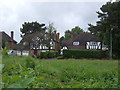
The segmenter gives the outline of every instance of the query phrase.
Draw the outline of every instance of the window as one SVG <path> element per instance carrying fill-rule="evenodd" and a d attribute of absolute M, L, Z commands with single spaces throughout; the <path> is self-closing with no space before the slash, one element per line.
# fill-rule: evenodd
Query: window
<path fill-rule="evenodd" d="M 73 45 L 79 45 L 79 42 L 73 42 Z"/>
<path fill-rule="evenodd" d="M 29 51 L 24 51 L 26 50 L 22 51 L 22 55 L 28 56 L 29 55 Z"/>
<path fill-rule="evenodd" d="M 97 42 L 95 42 L 91 41 L 90 44 L 91 45 L 97 45 Z"/>
<path fill-rule="evenodd" d="M 98 42 L 90 41 L 92 42 L 87 42 L 86 45 L 86 49 L 101 49 L 101 44 L 102 43 Z"/>

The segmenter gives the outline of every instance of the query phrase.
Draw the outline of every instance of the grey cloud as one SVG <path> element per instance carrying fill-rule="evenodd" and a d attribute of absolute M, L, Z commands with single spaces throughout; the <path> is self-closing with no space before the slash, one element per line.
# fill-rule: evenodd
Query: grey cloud
<path fill-rule="evenodd" d="M 53 22 L 58 31 L 59 33 L 60 31 L 61 37 L 64 33 L 64 31 L 73 28 L 75 26 L 79 26 L 87 31 L 88 23 L 92 23 L 95 24 L 96 20 L 98 20 L 97 16 L 96 11 L 98 11 L 100 7 L 104 4 L 106 3 L 104 2 L 81 2 L 77 3 L 77 2 L 72 3 L 68 2 L 60 2 L 62 3 L 54 2 L 45 2 L 47 3 L 41 2 L 25 2 L 15 7 L 13 6 L 12 8 L 6 7 L 0 7 L 0 10 L 2 10 L 2 14 L 0 14 L 0 20 L 1 18 L 0 25 L 0 31 L 1 29 L 5 31 L 9 34 L 11 32 L 8 30 L 14 30 L 15 32 L 15 39 L 18 41 L 20 41 L 20 28 L 22 24 L 26 21 L 37 21 L 41 23 L 45 23 L 47 26 L 49 22 Z"/>

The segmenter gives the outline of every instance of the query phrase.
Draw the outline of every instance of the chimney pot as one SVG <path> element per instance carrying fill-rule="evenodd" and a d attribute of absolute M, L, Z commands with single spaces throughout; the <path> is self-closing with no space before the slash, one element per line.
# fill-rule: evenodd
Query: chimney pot
<path fill-rule="evenodd" d="M 13 37 L 14 33 L 15 32 L 11 31 L 11 37 L 12 41 L 13 39 L 14 35 Z"/>

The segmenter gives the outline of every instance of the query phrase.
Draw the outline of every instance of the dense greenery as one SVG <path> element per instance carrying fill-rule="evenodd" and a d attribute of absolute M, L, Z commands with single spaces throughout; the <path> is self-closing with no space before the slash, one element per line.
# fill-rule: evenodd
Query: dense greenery
<path fill-rule="evenodd" d="M 9 49 L 5 48 L 0 50 L 2 51 L 0 53 L 3 55 L 8 55 L 8 53 Z"/>
<path fill-rule="evenodd" d="M 22 33 L 21 38 L 22 36 L 22 40 L 20 41 L 20 45 L 23 47 L 22 45 L 24 45 L 24 47 L 28 49 L 35 48 L 36 49 L 40 47 L 40 45 L 43 46 L 45 46 L 43 45 L 47 43 L 44 41 L 48 41 L 44 39 L 47 37 L 45 37 L 46 35 L 45 36 L 46 30 L 45 24 L 41 24 L 38 22 L 24 22 L 24 24 L 22 24 L 22 28 L 20 28 L 20 30 Z"/>
<path fill-rule="evenodd" d="M 97 35 L 103 39 L 103 43 L 107 45 L 108 45 L 108 46 L 110 50 L 110 37 L 112 38 L 113 42 L 112 41 L 113 46 L 112 47 L 113 53 L 113 57 L 116 58 L 120 58 L 120 54 L 119 56 L 120 50 L 120 2 L 116 2 L 110 3 L 112 2 L 108 2 L 99 9 L 102 11 L 97 12 L 99 20 L 100 21 L 97 21 L 95 26 L 90 24 L 88 25 L 91 26 L 87 29 L 89 29 L 91 33 L 93 33 Z"/>
<path fill-rule="evenodd" d="M 3 64 L 4 66 L 2 72 L 2 76 L 3 84 L 2 84 L 4 88 L 118 88 L 118 61 L 116 60 L 38 60 L 33 58 L 29 56 L 3 56 Z"/>
<path fill-rule="evenodd" d="M 66 58 L 73 58 L 77 59 L 82 58 L 100 58 L 98 59 L 103 58 L 107 58 L 108 56 L 108 52 L 107 51 L 97 50 L 78 50 L 74 49 L 70 49 L 68 50 L 63 50 L 63 57 Z"/>
<path fill-rule="evenodd" d="M 56 51 L 47 51 L 45 52 L 40 52 L 40 58 L 54 58 L 58 56 L 58 52 Z"/>
<path fill-rule="evenodd" d="M 39 31 L 45 31 L 46 29 L 45 24 L 40 24 L 40 23 L 36 21 L 34 22 L 24 22 L 24 24 L 22 24 L 22 28 L 20 28 L 21 33 L 22 31 L 22 36 L 26 36 L 25 35 L 33 33 Z"/>

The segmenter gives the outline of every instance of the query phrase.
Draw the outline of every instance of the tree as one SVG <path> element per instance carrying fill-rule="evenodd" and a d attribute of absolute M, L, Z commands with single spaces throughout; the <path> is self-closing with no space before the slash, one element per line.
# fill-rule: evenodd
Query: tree
<path fill-rule="evenodd" d="M 68 40 L 69 40 L 71 36 L 69 35 L 71 35 L 71 31 L 70 30 L 66 30 L 68 31 L 65 31 L 65 38 L 63 39 Z"/>
<path fill-rule="evenodd" d="M 113 56 L 116 58 L 120 58 L 119 54 L 120 52 L 120 2 L 115 2 L 113 3 L 109 2 L 108 2 L 100 8 L 101 12 L 99 11 L 98 13 L 97 11 L 98 17 L 100 20 L 96 22 L 96 25 L 93 25 L 89 24 L 89 28 L 87 28 L 91 31 L 90 32 L 95 34 L 102 38 L 104 44 L 108 45 L 110 51 L 110 37 L 112 33 L 112 37 L 113 43 L 112 41 L 113 46 L 112 50 L 113 52 Z"/>
<path fill-rule="evenodd" d="M 82 29 L 78 26 L 74 27 L 76 28 L 72 28 L 71 32 L 72 32 L 74 36 L 78 36 L 82 31 L 83 33 L 83 29 Z"/>
<path fill-rule="evenodd" d="M 50 22 L 47 28 L 47 45 L 50 51 L 51 47 L 52 44 L 51 43 L 54 38 L 54 33 L 57 31 L 55 27 L 54 28 L 54 24 Z"/>
<path fill-rule="evenodd" d="M 71 38 L 71 32 L 75 38 L 77 36 L 82 32 L 83 32 L 83 28 L 82 30 L 79 26 L 75 26 L 77 27 L 73 28 L 70 30 L 65 31 L 65 37 L 64 35 L 65 38 L 63 39 L 68 40 Z"/>
<path fill-rule="evenodd" d="M 35 49 L 39 49 L 40 47 L 41 45 L 41 47 L 46 44 L 46 39 L 45 41 L 46 37 L 45 39 L 46 34 L 45 36 L 46 32 L 46 29 L 45 24 L 40 24 L 37 22 L 30 22 L 32 23 L 28 22 L 24 22 L 26 23 L 22 24 L 22 28 L 20 28 L 20 31 L 23 33 L 21 35 L 22 39 L 20 43 L 24 43 L 22 44 L 29 49 L 32 49 L 30 48 Z"/>
<path fill-rule="evenodd" d="M 33 33 L 38 31 L 39 32 L 45 32 L 46 29 L 45 24 L 40 24 L 36 21 L 34 22 L 24 22 L 24 24 L 22 24 L 22 28 L 20 28 L 20 30 L 22 33 L 21 37 L 22 36 L 26 36 L 25 35 Z"/>

